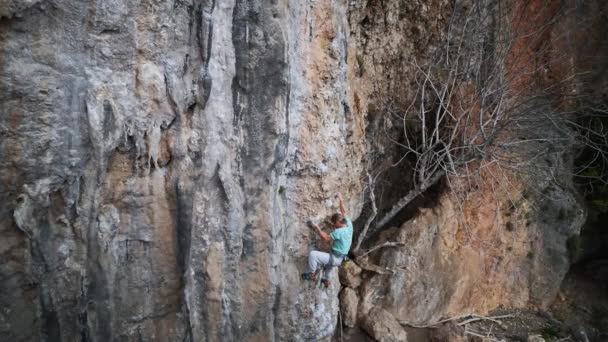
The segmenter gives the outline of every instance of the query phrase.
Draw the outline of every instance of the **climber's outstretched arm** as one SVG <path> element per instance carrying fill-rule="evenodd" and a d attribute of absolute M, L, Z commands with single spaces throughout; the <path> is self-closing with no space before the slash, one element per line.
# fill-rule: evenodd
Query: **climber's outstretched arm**
<path fill-rule="evenodd" d="M 347 216 L 346 209 L 345 209 L 342 196 L 341 193 L 337 193 L 336 196 L 338 198 L 339 204 L 339 208 L 342 215 L 345 219 Z"/>
<path fill-rule="evenodd" d="M 333 240 L 330 236 L 330 235 L 322 231 L 320 227 L 317 225 L 313 223 L 309 223 L 310 227 L 314 229 L 316 233 L 320 236 L 321 239 L 327 242 L 332 242 Z"/>

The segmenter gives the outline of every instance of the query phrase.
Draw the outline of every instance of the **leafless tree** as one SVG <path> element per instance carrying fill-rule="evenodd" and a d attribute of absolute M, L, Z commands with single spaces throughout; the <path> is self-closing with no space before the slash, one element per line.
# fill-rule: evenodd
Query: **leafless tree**
<path fill-rule="evenodd" d="M 456 8 L 449 25 L 446 41 L 429 64 L 419 65 L 415 60 L 410 63 L 416 74 L 417 88 L 409 106 L 402 108 L 387 100 L 383 107 L 390 116 L 386 122 L 400 121 L 401 132 L 399 137 L 386 133 L 405 152 L 397 163 L 410 162 L 413 169 L 412 188 L 376 221 L 378 213 L 374 191 L 377 176 L 368 175 L 371 214 L 358 237 L 354 250 L 360 256 L 360 246 L 369 233 L 384 227 L 413 200 L 444 178 L 451 184 L 454 179 L 465 179 L 469 183 L 478 181 L 484 169 L 525 173 L 529 175 L 546 172 L 548 167 L 538 161 L 550 151 L 587 148 L 592 153 L 587 164 L 574 171 L 581 175 L 599 160 L 607 160 L 607 129 L 598 121 L 585 116 L 606 118 L 606 108 L 599 106 L 588 107 L 581 93 L 584 72 L 573 66 L 569 54 L 548 56 L 550 47 L 546 43 L 548 32 L 552 32 L 551 41 L 567 40 L 558 34 L 566 35 L 572 32 L 556 30 L 554 26 L 560 17 L 568 16 L 573 9 L 565 8 L 541 8 L 532 17 L 518 18 L 523 2 L 511 8 L 504 7 L 505 2 L 498 0 L 472 2 L 468 8 Z M 546 79 L 556 65 L 568 67 L 557 78 Z M 529 22 L 543 23 L 534 27 Z"/>

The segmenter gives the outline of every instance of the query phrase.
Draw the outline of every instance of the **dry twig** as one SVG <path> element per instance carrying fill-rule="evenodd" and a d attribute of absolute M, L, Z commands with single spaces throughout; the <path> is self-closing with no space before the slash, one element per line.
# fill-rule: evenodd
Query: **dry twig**
<path fill-rule="evenodd" d="M 410 326 L 416 328 L 427 328 L 434 327 L 448 322 L 455 321 L 466 319 L 460 322 L 455 323 L 460 326 L 468 324 L 474 322 L 483 320 L 487 320 L 502 325 L 502 322 L 498 321 L 501 319 L 512 318 L 516 316 L 509 314 L 505 315 L 491 316 L 486 316 L 475 314 L 468 314 L 464 315 L 448 318 L 432 323 L 424 325 L 418 325 L 407 322 L 401 321 L 400 324 Z"/>
<path fill-rule="evenodd" d="M 357 259 L 363 258 L 365 256 L 379 249 L 387 247 L 392 247 L 403 246 L 406 244 L 402 242 L 385 242 L 385 243 L 378 245 L 370 249 L 358 256 L 357 255 Z"/>

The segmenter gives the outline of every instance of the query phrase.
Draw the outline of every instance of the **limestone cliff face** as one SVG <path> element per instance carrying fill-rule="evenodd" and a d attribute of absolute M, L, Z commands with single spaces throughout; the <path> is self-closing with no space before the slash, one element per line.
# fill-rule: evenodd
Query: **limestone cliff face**
<path fill-rule="evenodd" d="M 0 4 L 1 77 L 1 224 L 2 241 L 0 340 L 106 341 L 135 340 L 183 341 L 320 339 L 332 335 L 337 317 L 337 286 L 326 292 L 301 286 L 299 279 L 308 250 L 315 245 L 303 220 L 331 213 L 333 193 L 343 191 L 357 217 L 356 194 L 360 192 L 360 161 L 365 151 L 361 120 L 351 112 L 347 92 L 347 2 L 340 2 L 210 1 L 53 1 Z"/>
<path fill-rule="evenodd" d="M 532 307 L 544 309 L 553 301 L 570 266 L 573 251 L 568 249 L 569 239 L 577 237 L 586 219 L 585 204 L 575 189 L 572 175 L 575 153 L 565 142 L 554 142 L 548 150 L 535 142 L 525 148 L 534 151 L 545 151 L 531 168 L 502 170 L 491 163 L 481 170 L 478 180 L 451 178 L 450 183 L 439 186 L 441 195 L 433 200 L 421 201 L 417 212 L 409 214 L 410 220 L 396 222 L 394 227 L 380 232 L 370 245 L 379 245 L 385 242 L 399 242 L 404 246 L 383 249 L 368 257 L 369 261 L 383 268 L 385 272 L 368 272 L 362 276 L 344 274 L 343 310 L 353 317 L 356 309 L 359 322 L 364 327 L 378 323 L 374 315 L 378 307 L 385 309 L 398 321 L 419 325 L 431 324 L 444 318 L 473 313 L 486 313 L 499 307 Z M 601 7 L 599 2 L 562 6 L 553 2 L 532 1 L 514 4 L 507 16 L 510 29 L 515 32 L 530 30 L 540 23 L 546 23 L 543 30 L 535 30 L 537 37 L 514 34 L 514 51 L 526 57 L 512 58 L 519 62 L 506 63 L 507 74 L 515 67 L 529 70 L 526 76 L 517 78 L 517 86 L 524 90 L 524 84 L 534 84 L 538 89 L 548 85 L 551 90 L 546 93 L 551 108 L 569 108 L 568 96 L 555 96 L 551 94 L 585 94 L 591 98 L 601 89 L 608 76 L 599 59 L 606 54 L 606 46 L 592 34 L 601 26 L 602 21 L 592 14 Z M 541 126 L 546 136 L 567 141 L 572 135 L 568 127 L 554 122 Z M 366 98 L 369 104 L 382 101 L 372 94 Z M 571 36 L 587 36 L 593 38 L 572 42 Z M 405 86 L 384 83 L 387 89 L 398 89 Z M 587 17 L 590 25 L 581 26 L 575 23 Z M 406 98 L 409 94 L 406 85 L 401 95 Z M 390 90 L 381 95 L 391 99 Z M 406 65 L 400 75 L 407 75 L 408 70 Z M 583 69 L 590 77 L 578 75 Z M 359 296 L 352 300 L 353 288 Z M 540 115 L 540 109 L 536 109 L 533 115 Z M 594 89 L 584 89 L 595 83 Z M 418 33 L 422 30 L 405 30 Z M 427 22 L 423 27 L 433 27 Z M 374 329 L 366 328 L 372 335 Z M 368 125 L 375 125 L 371 118 Z"/>
<path fill-rule="evenodd" d="M 322 219 L 336 210 L 333 195 L 341 190 L 353 219 L 362 211 L 368 152 L 389 156 L 394 149 L 378 124 L 378 107 L 385 95 L 400 90 L 408 99 L 409 61 L 424 61 L 439 41 L 449 13 L 448 1 L 399 2 L 234 0 L 102 1 L 41 0 L 0 3 L 0 293 L 0 341 L 309 341 L 329 338 L 336 328 L 339 285 L 336 278 L 325 292 L 301 282 L 298 275 L 305 270 L 307 252 L 318 243 L 304 223 L 307 218 Z M 559 259 L 558 273 L 545 279 L 558 281 L 563 270 L 564 238 L 576 230 L 579 222 L 564 223 L 563 232 L 524 246 L 531 238 L 542 235 L 548 224 L 525 232 L 519 221 L 514 232 L 495 232 L 507 219 L 482 224 L 466 236 L 458 222 L 450 223 L 454 198 L 442 197 L 441 205 L 392 235 L 407 240 L 408 248 L 383 252 L 379 262 L 386 266 L 408 263 L 407 272 L 390 279 L 372 275 L 358 290 L 363 313 L 378 305 L 397 318 L 424 323 L 442 315 L 504 304 L 526 304 L 533 298 L 548 298 L 546 284 L 533 282 L 546 260 Z M 497 247 L 474 242 L 479 234 L 523 247 L 509 257 L 508 244 Z M 504 264 L 520 275 L 507 281 L 493 279 Z M 475 293 L 499 286 L 504 290 L 477 302 Z M 526 251 L 543 247 L 548 240 L 553 248 L 530 259 Z M 515 290 L 528 285 L 527 292 L 518 295 Z"/>
<path fill-rule="evenodd" d="M 548 180 L 540 186 L 546 195 L 539 198 L 528 195 L 521 197 L 522 188 L 512 189 L 512 193 L 494 192 L 502 187 L 496 180 L 488 181 L 466 200 L 452 193 L 441 197 L 435 207 L 422 209 L 418 216 L 399 227 L 383 231 L 378 241 L 396 241 L 404 243 L 403 247 L 384 250 L 375 257 L 376 264 L 391 270 L 391 274 L 370 276 L 359 287 L 360 298 L 359 313 L 363 317 L 374 307 L 383 306 L 400 321 L 421 325 L 439 321 L 443 317 L 452 317 L 470 313 L 485 313 L 499 307 L 531 307 L 546 308 L 555 297 L 570 264 L 567 240 L 578 234 L 585 219 L 585 209 L 570 190 L 556 187 Z"/>

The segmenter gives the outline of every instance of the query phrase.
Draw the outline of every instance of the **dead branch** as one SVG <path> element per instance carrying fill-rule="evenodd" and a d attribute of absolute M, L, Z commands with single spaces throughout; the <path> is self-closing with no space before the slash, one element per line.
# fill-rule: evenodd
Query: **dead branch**
<path fill-rule="evenodd" d="M 561 88 L 570 100 L 576 100 L 576 95 L 569 95 L 565 89 L 571 86 L 582 73 L 573 70 L 559 80 L 539 86 L 536 79 L 558 61 L 544 61 L 536 64 L 526 63 L 531 57 L 540 55 L 549 47 L 537 45 L 537 41 L 552 27 L 548 24 L 544 24 L 510 30 L 491 30 L 488 25 L 502 25 L 509 11 L 504 12 L 492 1 L 480 1 L 471 8 L 453 15 L 449 26 L 448 39 L 438 57 L 425 66 L 420 66 L 415 61 L 411 63 L 417 73 L 418 90 L 408 107 L 401 111 L 404 141 L 398 144 L 405 149 L 404 154 L 416 156 L 414 171 L 414 189 L 404 196 L 376 226 L 382 227 L 416 196 L 432 185 L 431 176 L 439 172 L 448 176 L 466 177 L 477 176 L 469 174 L 491 164 L 504 164 L 520 169 L 538 164 L 537 159 L 547 155 L 544 151 L 531 155 L 521 146 L 547 142 L 557 147 L 571 145 L 576 134 L 563 123 L 568 123 L 582 131 L 583 144 L 589 142 L 588 136 L 595 136 L 601 146 L 597 148 L 597 143 L 590 145 L 597 151 L 605 150 L 606 135 L 599 132 L 588 134 L 588 128 L 571 119 L 576 110 L 572 108 L 560 112 L 551 107 L 554 99 L 546 94 L 552 94 L 559 97 Z M 561 134 L 552 136 L 545 127 L 548 118 Z M 477 44 L 489 39 L 495 43 L 493 51 L 487 51 L 484 44 Z M 408 128 L 407 121 L 417 124 L 415 129 Z M 470 163 L 477 163 L 478 167 L 468 169 Z"/>
<path fill-rule="evenodd" d="M 555 39 L 566 39 L 571 32 L 551 32 L 553 23 L 573 9 L 567 5 L 550 13 L 543 9 L 538 13 L 538 17 L 551 16 L 551 23 L 544 21 L 537 25 L 530 25 L 534 20 L 519 18 L 513 23 L 511 15 L 524 15 L 517 7 L 505 9 L 499 1 L 486 0 L 473 3 L 470 7 L 458 7 L 450 18 L 447 39 L 434 56 L 420 65 L 416 60 L 409 60 L 415 76 L 414 90 L 406 103 L 388 98 L 383 102 L 388 118 L 384 125 L 384 133 L 402 152 L 395 165 L 405 160 L 412 165 L 411 189 L 385 212 L 379 214 L 375 202 L 374 181 L 368 173 L 372 212 L 361 232 L 354 250 L 356 255 L 366 237 L 384 227 L 414 200 L 445 177 L 449 186 L 467 181 L 469 188 L 461 193 L 466 197 L 488 177 L 493 177 L 498 184 L 513 187 L 508 177 L 501 175 L 506 170 L 526 181 L 534 182 L 546 179 L 557 184 L 567 177 L 589 177 L 608 185 L 608 177 L 602 176 L 608 168 L 608 146 L 607 109 L 589 102 L 588 95 L 579 93 L 586 71 L 573 68 L 558 74 L 559 78 L 547 81 L 547 73 L 562 62 L 568 65 L 568 55 L 545 58 L 552 44 L 542 44 L 547 33 L 556 34 Z M 548 165 L 543 161 L 551 154 L 556 155 L 584 148 L 591 154 L 586 160 L 569 171 L 562 166 Z M 590 26 L 593 20 L 586 18 Z"/>
<path fill-rule="evenodd" d="M 483 320 L 487 320 L 495 323 L 499 325 L 500 326 L 502 326 L 502 322 L 499 321 L 499 319 L 510 318 L 514 317 L 513 315 L 507 314 L 509 315 L 491 316 L 489 317 L 481 316 L 473 314 L 471 318 L 456 324 L 460 326 L 479 321 Z"/>
<path fill-rule="evenodd" d="M 363 258 L 365 256 L 379 249 L 387 247 L 391 247 L 404 246 L 405 244 L 406 243 L 398 242 L 385 242 L 385 243 L 378 245 L 372 248 L 371 248 L 362 254 L 358 256 L 357 255 L 357 259 Z"/>
<path fill-rule="evenodd" d="M 490 316 L 486 316 L 475 314 L 467 314 L 459 316 L 444 319 L 436 322 L 423 325 L 418 325 L 403 321 L 398 322 L 402 325 L 410 326 L 416 328 L 431 328 L 448 322 L 461 320 L 465 318 L 465 320 L 456 324 L 461 326 L 470 323 L 482 320 L 486 320 L 491 321 L 500 325 L 503 323 L 498 320 L 503 319 L 516 317 L 510 314 L 504 315 Z"/>
<path fill-rule="evenodd" d="M 439 181 L 444 174 L 440 171 L 435 173 L 434 175 L 427 180 L 419 187 L 412 190 L 398 201 L 391 209 L 388 213 L 384 215 L 382 219 L 376 224 L 376 229 L 382 228 L 404 208 L 413 200 L 419 195 L 424 192 L 430 187 Z"/>
<path fill-rule="evenodd" d="M 483 338 L 485 342 L 486 341 L 488 340 L 490 341 L 497 342 L 501 342 L 503 341 L 489 336 L 487 335 L 483 335 L 482 333 L 468 329 L 465 329 L 464 333 L 467 335 L 469 335 Z"/>
<path fill-rule="evenodd" d="M 395 270 L 379 266 L 357 258 L 358 260 L 351 260 L 356 264 L 363 270 L 383 275 L 391 275 L 396 273 L 397 271 Z"/>
<path fill-rule="evenodd" d="M 353 251 L 354 254 L 357 254 L 360 248 L 361 244 L 365 238 L 371 224 L 377 216 L 377 209 L 375 195 L 375 181 L 369 172 L 367 172 L 368 180 L 368 188 L 370 200 L 372 208 L 372 213 L 368 218 L 361 232 L 358 237 L 357 242 Z"/>

